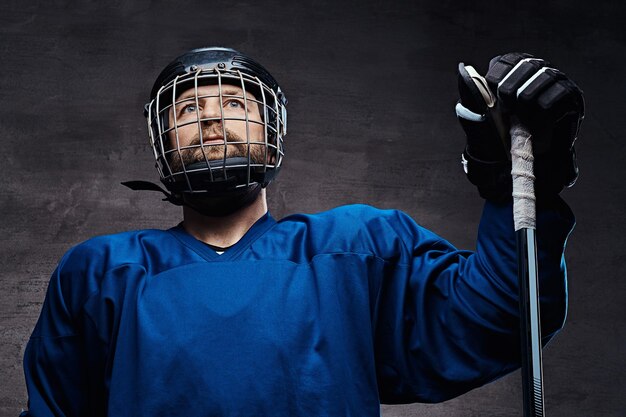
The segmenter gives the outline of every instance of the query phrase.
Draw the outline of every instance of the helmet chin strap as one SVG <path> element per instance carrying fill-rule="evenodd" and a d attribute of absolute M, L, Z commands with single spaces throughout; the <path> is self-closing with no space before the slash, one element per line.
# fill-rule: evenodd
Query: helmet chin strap
<path fill-rule="evenodd" d="M 128 181 L 120 183 L 133 190 L 144 190 L 161 192 L 166 196 L 163 200 L 178 206 L 186 206 L 194 210 L 203 215 L 211 217 L 224 217 L 251 205 L 258 197 L 263 187 L 262 184 L 257 183 L 250 186 L 228 191 L 224 191 L 216 194 L 204 193 L 188 193 L 176 194 L 168 192 L 156 184 L 146 181 Z"/>
<path fill-rule="evenodd" d="M 183 193 L 182 198 L 182 204 L 194 210 L 203 215 L 211 217 L 224 217 L 249 206 L 257 199 L 263 186 L 259 183 L 246 187 L 221 193 L 217 195 L 202 193 Z"/>

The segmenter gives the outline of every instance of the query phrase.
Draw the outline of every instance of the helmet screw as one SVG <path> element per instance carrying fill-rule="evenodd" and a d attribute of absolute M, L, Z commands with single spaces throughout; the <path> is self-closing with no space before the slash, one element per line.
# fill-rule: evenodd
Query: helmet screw
<path fill-rule="evenodd" d="M 198 66 L 196 65 L 192 65 L 190 68 L 191 71 L 196 71 L 198 70 Z"/>
<path fill-rule="evenodd" d="M 218 64 L 218 68 L 223 69 L 225 68 L 225 64 L 221 62 L 219 63 Z"/>

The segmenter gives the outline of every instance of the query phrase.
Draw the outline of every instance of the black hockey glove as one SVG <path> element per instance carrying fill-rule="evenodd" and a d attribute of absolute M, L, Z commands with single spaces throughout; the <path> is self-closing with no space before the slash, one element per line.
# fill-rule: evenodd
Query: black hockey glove
<path fill-rule="evenodd" d="M 482 197 L 494 201 L 510 201 L 512 190 L 509 129 L 513 117 L 529 128 L 533 138 L 535 185 L 537 197 L 557 195 L 564 187 L 572 186 L 578 175 L 574 145 L 584 114 L 584 103 L 582 91 L 560 71 L 550 67 L 547 62 L 524 53 L 510 53 L 491 59 L 488 73 L 483 79 L 474 68 L 460 63 L 458 69 L 460 99 L 456 107 L 457 116 L 467 136 L 467 144 L 462 157 L 464 169 L 470 181 L 477 186 Z"/>

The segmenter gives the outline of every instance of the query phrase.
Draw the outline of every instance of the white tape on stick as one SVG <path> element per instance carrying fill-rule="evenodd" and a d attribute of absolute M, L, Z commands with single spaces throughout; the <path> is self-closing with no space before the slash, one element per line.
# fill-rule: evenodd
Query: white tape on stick
<path fill-rule="evenodd" d="M 536 221 L 536 215 L 534 185 L 535 177 L 533 173 L 533 163 L 534 159 L 532 151 L 531 134 L 525 127 L 518 123 L 514 123 L 510 129 L 511 143 L 512 168 L 513 190 L 513 210 L 515 231 L 517 231 L 523 228 L 535 229 Z"/>

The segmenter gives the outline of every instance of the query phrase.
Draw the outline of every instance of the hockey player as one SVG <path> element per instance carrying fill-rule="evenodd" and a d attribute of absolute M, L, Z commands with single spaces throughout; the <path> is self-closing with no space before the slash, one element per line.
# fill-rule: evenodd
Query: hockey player
<path fill-rule="evenodd" d="M 463 156 L 468 174 L 486 200 L 475 253 L 460 250 L 400 212 L 355 204 L 312 215 L 298 214 L 276 221 L 267 211 L 265 188 L 282 167 L 287 126 L 286 97 L 266 68 L 232 48 L 206 48 L 189 51 L 169 64 L 158 77 L 145 110 L 150 140 L 167 200 L 183 207 L 183 223 L 168 230 L 144 230 L 97 237 L 69 249 L 53 274 L 39 320 L 26 349 L 24 363 L 30 408 L 23 416 L 379 416 L 381 403 L 437 402 L 452 398 L 519 368 L 520 352 L 515 252 L 506 133 L 500 128 L 514 114 L 531 128 L 538 138 L 538 238 L 543 336 L 546 343 L 562 326 L 566 310 L 564 245 L 574 223 L 572 212 L 557 194 L 577 178 L 573 145 L 583 113 L 582 93 L 567 77 L 527 54 L 509 54 L 493 59 L 484 85 L 497 99 L 498 111 L 491 111 L 466 81 L 472 69 L 460 66 L 461 99 L 456 110 L 469 141 Z M 132 181 L 131 188 L 160 189 L 156 185 Z"/>

